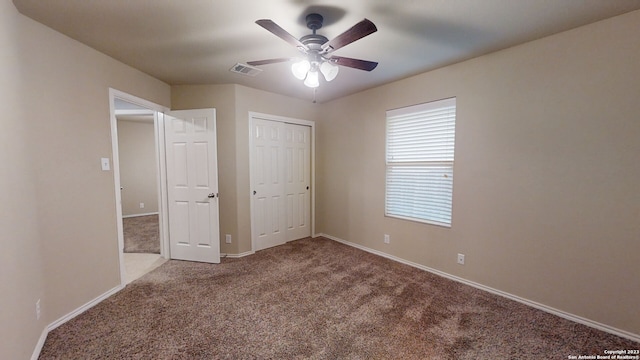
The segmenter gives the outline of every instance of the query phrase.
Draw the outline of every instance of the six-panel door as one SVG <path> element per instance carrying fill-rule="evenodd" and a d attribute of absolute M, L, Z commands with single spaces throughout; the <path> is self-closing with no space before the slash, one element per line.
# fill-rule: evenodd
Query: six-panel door
<path fill-rule="evenodd" d="M 215 263 L 220 263 L 218 185 L 217 172 L 216 133 L 215 109 L 203 109 L 201 110 L 188 110 L 172 112 L 165 117 L 165 130 L 167 169 L 169 228 L 171 258 L 175 259 Z"/>
<path fill-rule="evenodd" d="M 310 152 L 311 146 L 310 127 L 268 120 L 254 118 L 252 122 L 252 206 L 252 222 L 255 251 L 283 244 L 289 241 L 311 236 L 310 215 L 310 179 L 311 159 Z"/>

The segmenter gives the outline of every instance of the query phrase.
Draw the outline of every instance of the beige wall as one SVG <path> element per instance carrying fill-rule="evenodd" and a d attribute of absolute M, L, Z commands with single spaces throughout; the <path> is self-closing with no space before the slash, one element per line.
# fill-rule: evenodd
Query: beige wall
<path fill-rule="evenodd" d="M 31 355 L 38 339 L 47 323 L 44 318 L 37 322 L 35 314 L 35 304 L 38 299 L 45 299 L 42 247 L 38 225 L 37 210 L 38 199 L 36 182 L 33 175 L 35 170 L 34 159 L 35 153 L 26 115 L 26 110 L 31 102 L 21 78 L 26 70 L 21 68 L 23 57 L 20 40 L 23 29 L 17 12 L 10 1 L 1 1 L 0 6 L 0 102 L 3 114 L 0 118 L 0 188 L 0 240 L 3 247 L 0 253 L 0 359 L 28 359 Z"/>
<path fill-rule="evenodd" d="M 239 237 L 241 241 L 239 249 L 240 253 L 251 251 L 251 240 L 250 195 L 249 140 L 249 112 L 254 112 L 280 116 L 306 120 L 315 121 L 320 106 L 307 100 L 295 99 L 242 86 L 236 86 L 236 119 L 237 123 L 236 134 L 237 151 L 236 158 L 238 177 L 237 197 Z M 290 81 L 298 81 L 291 77 Z"/>
<path fill-rule="evenodd" d="M 236 255 L 250 250 L 248 123 L 248 110 L 318 121 L 316 230 L 640 335 L 640 319 L 635 314 L 640 293 L 637 258 L 640 247 L 640 192 L 636 189 L 640 179 L 640 131 L 638 94 L 640 50 L 635 39 L 640 12 L 636 12 L 428 73 L 325 104 L 317 105 L 236 85 L 169 86 L 82 45 L 18 14 L 10 0 L 0 1 L 0 97 L 4 113 L 0 135 L 0 232 L 5 248 L 0 254 L 0 359 L 29 358 L 44 327 L 119 284 L 113 173 L 100 171 L 100 157 L 111 157 L 108 93 L 109 86 L 173 109 L 216 107 L 218 116 L 218 142 L 221 234 L 231 233 L 235 241 L 220 250 Z M 389 109 L 451 96 L 458 96 L 453 228 L 446 229 L 384 217 L 384 111 Z M 454 264 L 458 251 L 467 254 L 465 267 Z M 42 299 L 42 320 L 35 319 L 35 301 Z M 382 244 L 383 233 L 391 234 L 391 245 Z"/>
<path fill-rule="evenodd" d="M 0 137 L 1 235 L 5 249 L 1 252 L 0 341 L 0 359 L 24 359 L 30 357 L 44 328 L 49 324 L 120 284 L 118 259 L 113 172 L 100 170 L 100 157 L 111 157 L 111 147 L 108 88 L 112 87 L 166 106 L 170 104 L 170 87 L 165 84 L 93 50 L 19 14 L 10 1 L 4 0 L 0 3 L 0 93 L 4 113 Z M 42 318 L 36 322 L 34 305 L 41 298 Z"/>
<path fill-rule="evenodd" d="M 640 317 L 636 316 L 640 294 L 640 277 L 637 259 L 640 252 L 640 91 L 640 48 L 636 39 L 640 14 L 638 11 L 410 78 L 322 105 L 324 118 L 317 122 L 319 155 L 317 223 L 319 231 L 635 334 L 640 334 Z M 454 176 L 453 224 L 450 229 L 384 217 L 385 165 L 385 110 L 444 98 L 457 96 L 456 153 Z M 456 253 L 466 254 L 466 266 L 456 265 Z M 384 233 L 391 235 L 391 244 L 383 244 Z"/>
<path fill-rule="evenodd" d="M 183 85 L 171 87 L 172 110 L 216 107 L 217 116 L 220 210 L 221 253 L 239 254 L 251 251 L 250 195 L 249 182 L 249 111 L 309 120 L 315 120 L 317 106 L 311 102 L 257 90 L 238 85 Z M 224 234 L 232 235 L 232 244 L 224 244 Z"/>
<path fill-rule="evenodd" d="M 117 124 L 118 130 L 118 146 L 120 173 L 123 216 L 154 213 L 158 212 L 158 191 L 157 180 L 158 176 L 153 116 L 149 115 L 150 121 L 138 121 L 118 120 Z M 144 208 L 140 208 L 140 203 L 144 203 Z"/>
<path fill-rule="evenodd" d="M 638 124 L 633 115 L 639 110 L 632 94 L 639 75 L 633 65 L 638 59 L 638 50 L 633 47 L 632 26 L 638 12 L 434 71 L 336 101 L 318 105 L 236 85 L 172 86 L 172 109 L 217 107 L 218 118 L 221 206 L 221 235 L 232 233 L 234 244 L 222 244 L 222 252 L 236 254 L 251 250 L 248 145 L 248 110 L 318 121 L 317 179 L 318 183 L 317 232 L 323 232 L 623 330 L 640 333 L 638 320 L 628 316 L 638 292 L 637 269 L 630 268 L 632 249 L 637 251 L 639 198 L 634 186 L 640 176 L 634 159 L 638 157 Z M 452 96 L 458 96 L 458 114 L 453 227 L 448 229 L 384 217 L 384 118 L 385 110 Z M 631 283 L 635 295 L 611 298 L 611 291 L 626 292 Z M 454 264 L 458 252 L 467 254 L 465 267 Z M 384 232 L 393 237 L 390 245 L 381 243 Z"/>
<path fill-rule="evenodd" d="M 237 223 L 236 171 L 235 152 L 236 143 L 235 138 L 235 85 L 193 85 L 191 86 L 171 86 L 171 106 L 173 110 L 178 110 L 204 108 L 216 108 L 216 117 L 218 169 L 219 205 L 220 235 L 221 242 L 220 249 L 222 253 L 239 254 L 237 236 L 238 232 Z M 233 240 L 231 244 L 226 244 L 224 240 L 224 234 L 231 234 Z"/>

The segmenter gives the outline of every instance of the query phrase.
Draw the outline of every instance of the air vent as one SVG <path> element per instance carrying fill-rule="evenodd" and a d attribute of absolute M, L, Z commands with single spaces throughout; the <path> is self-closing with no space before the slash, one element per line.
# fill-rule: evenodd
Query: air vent
<path fill-rule="evenodd" d="M 246 64 L 237 63 L 237 64 L 233 66 L 230 70 L 232 72 L 238 73 L 244 75 L 253 77 L 257 75 L 263 70 Z"/>

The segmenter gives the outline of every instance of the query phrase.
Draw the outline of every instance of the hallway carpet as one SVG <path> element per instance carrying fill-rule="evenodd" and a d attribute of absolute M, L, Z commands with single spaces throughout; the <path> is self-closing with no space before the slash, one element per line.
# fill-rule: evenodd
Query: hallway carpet
<path fill-rule="evenodd" d="M 146 216 L 142 216 L 123 218 L 124 246 L 124 253 L 153 253 L 160 254 L 159 223 L 158 215 L 148 215 Z"/>

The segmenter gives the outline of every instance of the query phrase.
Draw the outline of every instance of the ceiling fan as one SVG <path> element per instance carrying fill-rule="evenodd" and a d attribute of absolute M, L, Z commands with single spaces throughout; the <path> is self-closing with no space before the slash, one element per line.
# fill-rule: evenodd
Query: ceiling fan
<path fill-rule="evenodd" d="M 295 77 L 303 81 L 306 86 L 314 88 L 319 86 L 318 72 L 322 73 L 326 81 L 331 81 L 336 77 L 339 69 L 338 65 L 367 71 L 371 71 L 377 67 L 377 62 L 338 56 L 331 54 L 336 50 L 377 31 L 375 24 L 366 18 L 331 40 L 315 32 L 323 26 L 323 17 L 315 12 L 306 16 L 307 27 L 312 30 L 312 34 L 306 35 L 299 39 L 293 36 L 270 19 L 257 20 L 256 23 L 267 30 L 295 47 L 304 55 L 304 59 L 292 58 L 278 58 L 248 62 L 249 65 L 256 66 L 283 62 L 296 61 L 292 66 L 292 71 Z"/>

